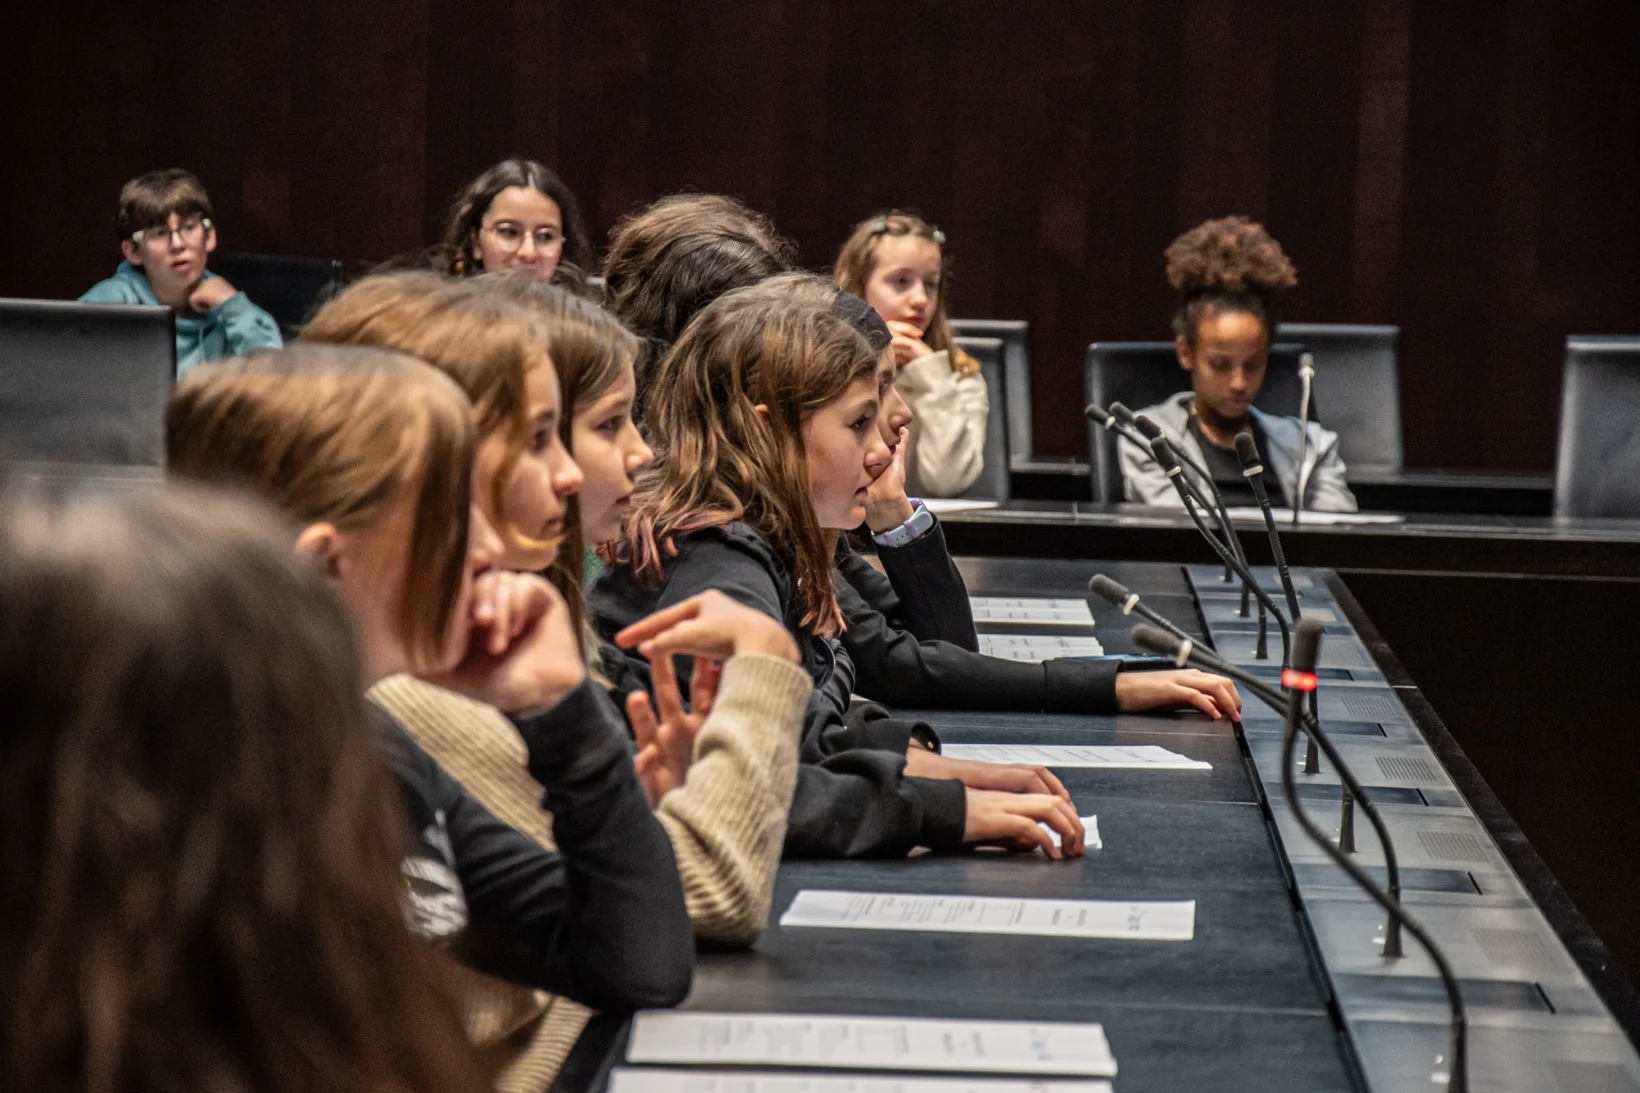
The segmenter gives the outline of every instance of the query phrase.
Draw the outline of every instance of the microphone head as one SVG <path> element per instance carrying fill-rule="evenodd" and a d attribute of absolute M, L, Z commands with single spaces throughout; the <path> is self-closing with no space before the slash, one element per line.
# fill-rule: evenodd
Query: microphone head
<path fill-rule="evenodd" d="M 1250 432 L 1244 432 L 1237 433 L 1235 440 L 1235 448 L 1243 468 L 1249 470 L 1260 465 L 1260 459 L 1255 440 Z"/>
<path fill-rule="evenodd" d="M 1133 426 L 1148 440 L 1154 440 L 1163 435 L 1161 428 L 1144 414 L 1133 415 Z"/>
<path fill-rule="evenodd" d="M 1103 574 L 1096 574 L 1089 582 L 1089 590 L 1091 594 L 1115 606 L 1121 607 L 1130 595 L 1129 590 L 1123 585 L 1109 578 Z"/>
<path fill-rule="evenodd" d="M 1090 403 L 1085 408 L 1084 412 L 1085 416 L 1097 424 L 1108 428 L 1113 416 L 1106 408 L 1096 403 Z"/>
<path fill-rule="evenodd" d="M 1181 643 L 1176 636 L 1159 627 L 1145 623 L 1135 626 L 1130 636 L 1135 645 L 1148 652 L 1174 660 L 1178 659 Z"/>
<path fill-rule="evenodd" d="M 1126 425 L 1132 427 L 1134 419 L 1134 413 L 1123 404 L 1119 402 L 1112 402 L 1109 407 L 1110 412 L 1115 416 L 1117 420 Z"/>
<path fill-rule="evenodd" d="M 1151 450 L 1157 462 L 1165 472 L 1171 473 L 1178 465 L 1171 446 L 1165 437 L 1159 436 L 1151 440 L 1150 445 Z"/>
<path fill-rule="evenodd" d="M 1301 354 L 1298 372 L 1301 378 L 1313 378 L 1315 371 L 1313 354 L 1307 351 Z"/>
<path fill-rule="evenodd" d="M 1325 628 L 1321 623 L 1312 618 L 1303 618 L 1294 625 L 1291 652 L 1291 664 L 1295 671 L 1306 673 L 1314 673 L 1320 645 Z"/>

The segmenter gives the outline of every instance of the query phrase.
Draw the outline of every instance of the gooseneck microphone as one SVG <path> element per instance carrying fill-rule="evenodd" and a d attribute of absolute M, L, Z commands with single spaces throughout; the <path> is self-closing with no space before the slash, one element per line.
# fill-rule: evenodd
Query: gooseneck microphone
<path fill-rule="evenodd" d="M 1121 609 L 1125 615 L 1134 614 L 1154 625 L 1165 629 L 1182 641 L 1192 640 L 1189 635 L 1160 613 L 1142 603 L 1140 597 L 1121 584 L 1102 574 L 1097 574 L 1089 582 L 1089 593 Z"/>
<path fill-rule="evenodd" d="M 1174 443 L 1152 419 L 1145 415 L 1132 415 L 1132 424 L 1150 445 L 1160 438 L 1165 438 L 1176 459 L 1205 484 L 1211 499 L 1210 509 L 1219 526 L 1225 541 L 1240 561 L 1247 561 L 1215 479 L 1179 445 Z M 1249 593 L 1244 587 L 1240 614 L 1246 617 Z M 1231 579 L 1232 572 L 1227 566 L 1221 579 L 1227 584 Z M 1198 489 L 1197 494 L 1205 504 L 1209 498 Z"/>
<path fill-rule="evenodd" d="M 1319 684 L 1314 670 L 1324 627 L 1313 619 L 1297 622 L 1290 668 L 1282 674 L 1286 695 L 1281 774 L 1284 795 L 1295 818 L 1313 841 L 1422 945 L 1434 963 L 1447 994 L 1451 1015 L 1450 1063 L 1447 1079 L 1447 1091 L 1467 1091 L 1467 1057 L 1466 1012 L 1459 984 L 1445 956 L 1419 923 L 1406 913 L 1398 900 L 1392 900 L 1374 883 L 1369 875 L 1328 839 L 1303 810 L 1293 782 L 1293 756 L 1298 724 L 1304 716 L 1305 692 L 1313 692 Z"/>
<path fill-rule="evenodd" d="M 1257 659 L 1268 659 L 1266 631 L 1263 612 L 1268 611 L 1276 620 L 1280 631 L 1283 651 L 1283 666 L 1287 665 L 1290 652 L 1290 634 L 1287 620 L 1244 564 L 1238 559 L 1211 534 L 1194 506 L 1194 492 L 1183 478 L 1182 471 L 1164 437 L 1163 438 L 1152 442 L 1151 447 L 1154 456 L 1177 490 L 1187 513 L 1225 565 L 1234 570 L 1261 605 L 1260 627 L 1255 655 Z"/>
<path fill-rule="evenodd" d="M 1298 527 L 1307 483 L 1306 465 L 1308 442 L 1308 427 L 1313 380 L 1315 374 L 1313 354 L 1306 351 L 1301 355 L 1298 373 L 1301 385 L 1300 422 L 1300 441 L 1297 467 L 1295 473 L 1295 496 L 1293 500 L 1293 526 Z"/>
<path fill-rule="evenodd" d="M 1143 649 L 1171 659 L 1180 667 L 1190 664 L 1231 677 L 1244 686 L 1256 697 L 1285 717 L 1287 710 L 1287 695 L 1245 670 L 1228 662 L 1188 637 L 1181 640 L 1156 627 L 1140 624 L 1130 634 L 1134 643 Z M 1377 836 L 1384 855 L 1388 896 L 1398 905 L 1401 899 L 1401 886 L 1398 859 L 1391 837 L 1375 806 L 1318 722 L 1306 712 L 1301 719 L 1302 728 L 1312 739 L 1318 741 L 1339 775 L 1341 784 L 1358 800 Z M 1403 955 L 1399 921 L 1392 916 L 1386 924 L 1384 956 L 1394 958 Z M 1311 620 L 1305 620 L 1305 626 L 1320 626 Z"/>
<path fill-rule="evenodd" d="M 1248 431 L 1236 434 L 1235 445 L 1246 478 L 1261 510 L 1281 584 L 1294 624 L 1303 617 L 1263 479 L 1264 470 L 1254 438 Z M 1352 798 L 1346 786 L 1342 793 L 1343 812 L 1341 816 L 1340 845 L 1346 852 L 1355 852 Z M 1316 773 L 1320 768 L 1314 738 L 1307 743 L 1304 773 Z M 1311 697 L 1311 715 L 1319 722 L 1319 713 L 1313 691 Z"/>

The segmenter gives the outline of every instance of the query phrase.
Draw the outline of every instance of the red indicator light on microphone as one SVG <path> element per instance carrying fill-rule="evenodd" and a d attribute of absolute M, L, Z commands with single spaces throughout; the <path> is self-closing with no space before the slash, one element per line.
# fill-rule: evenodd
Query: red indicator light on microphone
<path fill-rule="evenodd" d="M 1308 691 L 1315 691 L 1318 686 L 1318 680 L 1316 674 L 1309 672 L 1301 672 L 1286 668 L 1281 674 L 1280 681 L 1283 687 L 1291 690 Z"/>

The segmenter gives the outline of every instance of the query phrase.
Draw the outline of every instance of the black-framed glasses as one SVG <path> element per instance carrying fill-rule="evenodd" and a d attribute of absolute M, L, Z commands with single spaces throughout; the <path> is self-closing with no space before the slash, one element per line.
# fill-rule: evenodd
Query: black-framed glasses
<path fill-rule="evenodd" d="M 132 232 L 131 238 L 134 243 L 152 242 L 167 248 L 171 245 L 173 235 L 178 235 L 184 243 L 197 244 L 202 243 L 206 232 L 213 226 L 211 220 L 206 217 L 185 219 L 175 230 L 168 226 L 156 226 Z"/>

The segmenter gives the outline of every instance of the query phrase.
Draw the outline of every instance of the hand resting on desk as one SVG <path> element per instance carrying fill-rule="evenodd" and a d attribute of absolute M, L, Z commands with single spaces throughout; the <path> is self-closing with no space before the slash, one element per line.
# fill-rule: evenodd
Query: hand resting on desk
<path fill-rule="evenodd" d="M 1239 694 L 1233 682 L 1225 677 L 1192 669 L 1163 671 L 1122 671 L 1116 677 L 1116 697 L 1123 712 L 1137 712 L 1165 707 L 1192 706 L 1212 719 L 1239 721 L 1241 706 Z"/>

